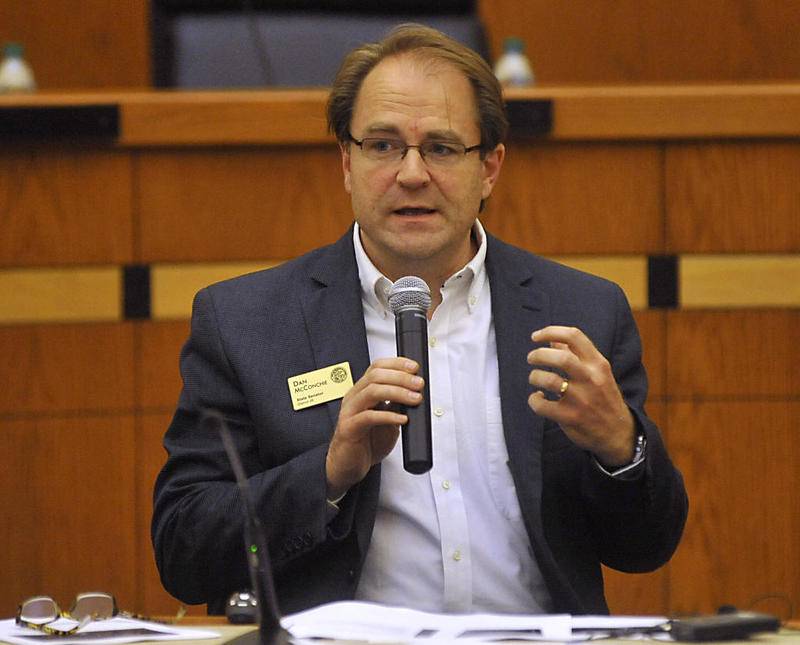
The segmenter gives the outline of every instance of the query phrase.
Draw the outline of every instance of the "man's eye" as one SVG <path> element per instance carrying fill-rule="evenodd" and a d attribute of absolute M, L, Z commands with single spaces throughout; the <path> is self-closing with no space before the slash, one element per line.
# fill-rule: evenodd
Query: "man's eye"
<path fill-rule="evenodd" d="M 458 146 L 451 144 L 438 142 L 426 144 L 426 153 L 436 157 L 442 158 L 455 155 L 458 153 Z"/>
<path fill-rule="evenodd" d="M 380 154 L 390 153 L 401 148 L 402 144 L 397 141 L 390 139 L 371 139 L 365 140 L 365 144 L 368 150 L 368 151 Z"/>

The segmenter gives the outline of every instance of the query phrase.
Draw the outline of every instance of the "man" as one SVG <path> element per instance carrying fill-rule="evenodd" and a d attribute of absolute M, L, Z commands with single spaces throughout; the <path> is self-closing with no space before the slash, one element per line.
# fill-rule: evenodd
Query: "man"
<path fill-rule="evenodd" d="M 397 28 L 380 43 L 359 48 L 348 56 L 335 80 L 328 106 L 329 123 L 340 144 L 345 189 L 350 193 L 356 224 L 341 240 L 281 266 L 203 289 L 195 299 L 191 336 L 182 353 L 183 393 L 164 442 L 170 456 L 156 484 L 152 539 L 165 588 L 186 603 L 207 602 L 215 612 L 230 592 L 249 586 L 242 536 L 242 505 L 222 443 L 197 422 L 203 409 L 214 408 L 225 416 L 242 455 L 259 515 L 266 528 L 281 610 L 291 612 L 332 600 L 356 598 L 447 612 L 606 612 L 600 563 L 625 571 L 650 571 L 668 560 L 680 539 L 688 507 L 681 477 L 671 464 L 656 427 L 645 415 L 646 382 L 637 330 L 624 296 L 616 285 L 536 257 L 490 237 L 476 218 L 497 181 L 504 158 L 506 124 L 500 88 L 483 59 L 435 30 L 411 25 Z M 392 281 L 406 275 L 420 276 L 430 287 L 430 381 L 435 467 L 420 477 L 404 472 L 397 437 L 406 417 L 389 404 L 419 405 L 423 388 L 418 365 L 394 354 L 394 323 L 385 298 Z M 355 382 L 342 398 L 299 409 L 290 387 L 313 371 L 346 363 Z"/>

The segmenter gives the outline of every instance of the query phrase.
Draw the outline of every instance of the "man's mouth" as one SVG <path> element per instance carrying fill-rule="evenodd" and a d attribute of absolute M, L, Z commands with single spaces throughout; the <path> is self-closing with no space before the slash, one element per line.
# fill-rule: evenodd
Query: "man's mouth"
<path fill-rule="evenodd" d="M 392 212 L 399 215 L 408 216 L 412 216 L 429 215 L 435 213 L 436 209 L 421 207 L 405 207 L 396 209 Z"/>

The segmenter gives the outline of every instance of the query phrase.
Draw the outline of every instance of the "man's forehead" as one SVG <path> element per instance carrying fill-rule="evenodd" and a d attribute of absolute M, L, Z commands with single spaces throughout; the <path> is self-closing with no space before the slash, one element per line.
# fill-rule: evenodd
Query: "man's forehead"
<path fill-rule="evenodd" d="M 463 72 L 450 62 L 405 54 L 384 59 L 373 68 L 363 81 L 355 102 L 352 123 L 358 120 L 358 126 L 372 132 L 399 133 L 398 120 L 416 119 L 423 130 L 433 138 L 451 138 L 450 134 L 478 122 L 476 102 L 473 87 Z"/>

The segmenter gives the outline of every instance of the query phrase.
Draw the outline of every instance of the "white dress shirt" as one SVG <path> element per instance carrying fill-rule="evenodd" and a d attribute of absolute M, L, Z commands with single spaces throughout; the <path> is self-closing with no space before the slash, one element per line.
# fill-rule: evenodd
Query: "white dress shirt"
<path fill-rule="evenodd" d="M 433 443 L 433 469 L 424 475 L 412 475 L 403 470 L 401 441 L 382 463 L 379 505 L 372 538 L 356 594 L 358 599 L 440 612 L 473 612 L 536 613 L 546 611 L 551 602 L 528 541 L 509 468 L 501 415 L 496 345 L 491 310 L 490 287 L 485 267 L 486 237 L 478 220 L 472 229 L 480 244 L 476 257 L 439 287 L 443 298 L 429 323 L 429 366 Z M 371 360 L 396 355 L 394 320 L 386 298 L 392 283 L 375 268 L 362 247 L 357 224 L 353 235 Z"/>

